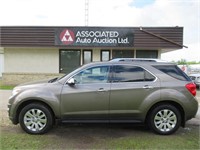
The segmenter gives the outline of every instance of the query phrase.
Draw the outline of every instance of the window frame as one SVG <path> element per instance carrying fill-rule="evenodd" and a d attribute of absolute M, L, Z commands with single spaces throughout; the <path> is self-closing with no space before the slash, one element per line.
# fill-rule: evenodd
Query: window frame
<path fill-rule="evenodd" d="M 91 58 L 89 63 L 92 62 L 93 58 L 93 51 L 90 49 L 84 49 L 82 52 L 82 65 L 86 64 L 88 63 L 84 63 L 85 55 L 84 56 L 85 53 L 83 52 L 90 52 L 91 54 Z"/>
<path fill-rule="evenodd" d="M 134 58 L 135 56 L 135 50 L 133 49 L 112 49 L 112 59 L 118 58 Z M 129 54 L 129 52 L 133 54 L 128 56 L 129 57 L 126 56 L 124 57 L 124 54 L 123 54 L 118 57 L 113 56 L 116 54 L 114 53 L 125 53 L 128 52 Z"/>
<path fill-rule="evenodd" d="M 159 54 L 158 51 L 159 50 L 136 50 L 136 56 L 134 57 L 139 58 L 147 58 L 158 59 Z M 156 53 L 156 57 L 144 57 L 144 55 L 141 57 L 138 56 L 140 52 L 143 53 L 141 52 L 146 53 L 149 55 L 151 53 Z"/>
<path fill-rule="evenodd" d="M 59 49 L 59 66 L 58 70 L 59 68 L 58 72 L 61 74 L 67 74 L 65 72 L 63 73 L 61 69 L 62 68 L 64 68 L 60 65 L 62 64 L 61 61 L 62 61 L 61 58 L 62 58 L 61 55 L 62 51 L 75 51 L 79 52 L 79 61 L 78 62 L 80 67 L 81 65 L 81 49 Z M 69 74 L 71 72 L 70 70 Z M 74 69 L 76 69 L 75 67 Z"/>
<path fill-rule="evenodd" d="M 103 61 L 102 57 L 103 59 L 102 55 L 103 57 L 103 52 L 109 52 L 109 56 L 107 57 L 109 57 L 108 62 L 111 58 L 111 51 L 109 50 L 101 50 L 100 56 L 100 60 Z"/>

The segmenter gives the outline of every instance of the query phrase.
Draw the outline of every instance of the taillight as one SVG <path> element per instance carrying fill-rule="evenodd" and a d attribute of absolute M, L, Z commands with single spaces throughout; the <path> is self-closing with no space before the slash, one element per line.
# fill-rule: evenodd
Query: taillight
<path fill-rule="evenodd" d="M 196 96 L 196 85 L 193 83 L 189 83 L 184 86 L 188 89 L 188 91 L 194 96 Z"/>

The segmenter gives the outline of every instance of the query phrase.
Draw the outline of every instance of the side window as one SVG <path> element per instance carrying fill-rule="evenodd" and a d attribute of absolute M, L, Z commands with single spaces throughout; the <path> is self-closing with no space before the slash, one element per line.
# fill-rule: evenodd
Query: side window
<path fill-rule="evenodd" d="M 155 80 L 155 76 L 152 75 L 152 74 L 145 70 L 145 81 L 154 81 Z"/>
<path fill-rule="evenodd" d="M 121 65 L 119 66 L 114 66 L 114 70 L 113 71 L 114 73 L 113 78 L 113 82 L 138 82 L 151 81 L 155 80 L 155 77 L 147 71 L 140 67 L 134 66 L 129 66 Z"/>
<path fill-rule="evenodd" d="M 77 84 L 81 84 L 94 83 L 104 83 L 108 82 L 109 67 L 107 66 L 100 66 L 96 67 L 93 67 L 82 71 L 73 77 L 76 81 Z"/>
<path fill-rule="evenodd" d="M 175 65 L 157 65 L 159 66 L 154 66 L 155 68 L 172 77 L 176 79 L 185 81 L 189 81 L 191 80 L 180 68 Z"/>

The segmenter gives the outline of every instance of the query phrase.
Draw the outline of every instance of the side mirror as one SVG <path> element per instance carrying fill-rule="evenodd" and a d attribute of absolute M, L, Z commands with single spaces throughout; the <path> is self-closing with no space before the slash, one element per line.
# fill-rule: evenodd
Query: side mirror
<path fill-rule="evenodd" d="M 71 86 L 75 85 L 75 79 L 74 78 L 70 78 L 67 82 L 67 84 Z"/>

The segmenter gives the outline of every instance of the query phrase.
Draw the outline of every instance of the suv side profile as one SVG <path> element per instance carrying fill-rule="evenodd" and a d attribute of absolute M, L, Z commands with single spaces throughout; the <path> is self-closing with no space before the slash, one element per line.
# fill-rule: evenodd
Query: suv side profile
<path fill-rule="evenodd" d="M 198 103 L 195 97 L 196 93 L 196 87 L 189 77 L 178 68 L 175 64 L 154 62 L 114 62 L 106 62 L 92 63 L 85 65 L 62 77 L 46 81 L 21 85 L 14 88 L 12 96 L 10 97 L 8 106 L 9 110 L 9 117 L 14 124 L 20 123 L 20 125 L 24 131 L 30 134 L 43 134 L 50 130 L 57 120 L 66 123 L 119 123 L 143 123 L 148 125 L 155 133 L 165 135 L 174 133 L 180 126 L 184 126 L 186 121 L 194 117 L 198 108 Z"/>

